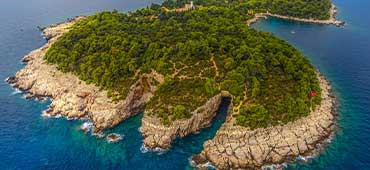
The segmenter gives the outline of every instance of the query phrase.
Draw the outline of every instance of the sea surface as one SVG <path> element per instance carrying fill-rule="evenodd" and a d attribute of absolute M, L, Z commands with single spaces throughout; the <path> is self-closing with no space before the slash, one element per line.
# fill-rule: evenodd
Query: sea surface
<path fill-rule="evenodd" d="M 89 15 L 99 11 L 116 9 L 125 12 L 144 7 L 153 2 L 161 2 L 158 0 L 1 0 L 0 9 L 0 170 L 34 170 L 51 169 L 55 170 L 100 169 L 104 170 L 113 169 L 138 170 L 148 169 L 155 170 L 172 170 L 191 169 L 189 158 L 202 150 L 202 143 L 213 137 L 225 118 L 227 106 L 225 101 L 211 127 L 203 130 L 198 134 L 177 140 L 169 151 L 151 153 L 142 148 L 142 138 L 139 131 L 141 114 L 125 121 L 115 128 L 108 131 L 124 135 L 123 140 L 114 144 L 109 144 L 103 139 L 98 139 L 80 131 L 79 127 L 84 121 L 72 121 L 61 118 L 41 118 L 41 112 L 46 109 L 49 102 L 42 102 L 26 99 L 2 80 L 11 75 L 24 66 L 20 61 L 23 56 L 32 50 L 41 47 L 45 42 L 36 26 L 46 26 L 79 15 Z M 253 26 L 257 29 L 270 32 L 283 39 L 288 41 L 303 52 L 312 62 L 331 82 L 339 102 L 338 130 L 335 137 L 319 156 L 305 160 L 301 159 L 286 165 L 286 169 L 322 170 L 365 170 L 370 169 L 370 16 L 368 12 L 370 8 L 370 1 L 364 0 L 334 0 L 339 9 L 339 19 L 347 22 L 346 26 L 342 28 L 320 25 L 299 23 L 270 18 L 266 20 L 262 20 Z"/>

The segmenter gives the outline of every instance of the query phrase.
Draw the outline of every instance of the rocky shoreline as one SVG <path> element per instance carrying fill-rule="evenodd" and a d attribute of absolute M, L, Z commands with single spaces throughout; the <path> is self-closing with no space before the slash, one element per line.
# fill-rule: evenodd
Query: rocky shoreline
<path fill-rule="evenodd" d="M 44 55 L 54 42 L 75 23 L 86 17 L 76 17 L 76 18 L 42 29 L 44 35 L 48 42 L 43 46 L 27 54 L 22 60 L 28 64 L 14 75 L 5 80 L 14 87 L 24 92 L 27 98 L 35 98 L 42 99 L 47 97 L 52 100 L 50 106 L 43 114 L 51 116 L 62 116 L 72 119 L 89 119 L 92 123 L 92 132 L 98 134 L 105 129 L 114 127 L 124 120 L 144 110 L 144 105 L 151 99 L 158 87 L 164 80 L 164 76 L 154 71 L 147 74 L 142 74 L 132 86 L 125 100 L 115 102 L 107 96 L 107 92 L 92 84 L 87 84 L 71 73 L 64 73 L 58 70 L 56 66 L 48 64 L 43 60 Z M 335 99 L 331 92 L 331 87 L 328 81 L 322 76 L 318 74 L 323 99 L 320 105 L 306 117 L 287 124 L 261 129 L 252 130 L 239 126 L 234 126 L 235 120 L 233 116 L 233 105 L 229 106 L 229 111 L 226 121 L 217 132 L 214 138 L 204 143 L 204 150 L 192 159 L 198 164 L 211 163 L 219 169 L 257 169 L 270 164 L 278 164 L 295 159 L 298 155 L 310 155 L 318 148 L 317 144 L 323 144 L 333 133 L 335 125 Z M 222 92 L 210 99 L 202 106 L 192 112 L 192 118 L 174 121 L 170 126 L 163 125 L 159 119 L 151 114 L 149 109 L 145 111 L 140 130 L 144 138 L 144 145 L 151 149 L 160 148 L 169 148 L 173 140 L 179 137 L 183 137 L 196 132 L 208 126 L 216 115 L 223 97 L 232 97 L 226 92 Z M 112 134 L 108 137 L 112 142 L 122 139 L 118 134 Z M 90 125 L 86 124 L 83 128 L 88 129 Z"/>
<path fill-rule="evenodd" d="M 226 92 L 222 92 L 209 100 L 202 106 L 198 108 L 192 112 L 192 117 L 188 119 L 183 119 L 174 121 L 171 125 L 167 126 L 163 125 L 160 120 L 156 117 L 151 117 L 146 113 L 151 111 L 146 111 L 142 120 L 142 125 L 140 129 L 144 138 L 144 145 L 149 148 L 152 149 L 158 148 L 167 149 L 170 147 L 172 141 L 179 137 L 181 138 L 193 133 L 195 133 L 206 127 L 210 126 L 212 119 L 215 117 L 221 103 L 223 97 L 230 97 L 230 94 Z"/>
<path fill-rule="evenodd" d="M 226 122 L 222 126 L 217 132 L 214 138 L 205 142 L 203 151 L 199 154 L 194 156 L 192 159 L 198 165 L 210 163 L 220 169 L 258 169 L 266 165 L 281 164 L 288 161 L 293 161 L 299 156 L 306 156 L 313 155 L 319 150 L 321 145 L 327 143 L 328 139 L 333 135 L 336 124 L 336 101 L 331 91 L 331 87 L 328 81 L 322 76 L 318 74 L 320 85 L 322 89 L 322 101 L 320 105 L 306 117 L 301 118 L 293 122 L 282 125 L 266 128 L 261 128 L 253 130 L 239 126 L 234 126 L 236 120 L 232 115 L 232 109 L 230 109 Z"/>
<path fill-rule="evenodd" d="M 164 76 L 154 71 L 148 74 L 141 75 L 138 81 L 132 85 L 126 99 L 121 101 L 115 102 L 107 96 L 107 91 L 101 89 L 92 84 L 87 84 L 71 73 L 64 73 L 58 70 L 56 66 L 46 63 L 43 57 L 52 44 L 64 33 L 68 32 L 69 28 L 76 22 L 86 17 L 76 17 L 65 22 L 52 25 L 41 29 L 45 38 L 48 42 L 42 47 L 31 52 L 23 58 L 23 61 L 28 63 L 25 67 L 17 72 L 15 76 L 7 78 L 7 82 L 24 93 L 27 99 L 35 98 L 39 99 L 50 98 L 52 101 L 48 109 L 43 112 L 43 116 L 50 117 L 65 117 L 68 119 L 84 119 L 91 121 L 92 125 L 86 124 L 81 125 L 81 129 L 86 132 L 91 132 L 98 137 L 103 137 L 101 131 L 115 126 L 124 120 L 143 111 L 145 103 L 149 101 L 160 84 L 164 82 Z M 222 97 L 229 94 L 224 92 L 212 98 L 202 106 L 192 112 L 193 116 L 190 119 L 174 121 L 170 126 L 164 126 L 158 118 L 154 116 L 149 115 L 147 110 L 142 120 L 142 127 L 140 128 L 144 138 L 144 145 L 149 148 L 154 150 L 157 148 L 169 149 L 172 141 L 178 137 L 183 137 L 199 131 L 203 128 L 208 127 L 216 114 L 221 101 Z"/>
<path fill-rule="evenodd" d="M 14 87 L 25 93 L 26 98 L 35 98 L 42 99 L 47 97 L 52 100 L 49 108 L 42 113 L 47 116 L 63 116 L 69 119 L 90 119 L 93 124 L 93 132 L 96 133 L 108 128 L 114 127 L 122 121 L 142 111 L 144 105 L 153 95 L 156 88 L 156 84 L 160 84 L 163 80 L 163 76 L 154 71 L 148 74 L 143 74 L 136 83 L 132 85 L 126 99 L 118 102 L 113 102 L 107 95 L 107 91 L 101 90 L 93 84 L 87 84 L 71 73 L 64 73 L 58 70 L 56 66 L 48 64 L 43 60 L 43 57 L 52 44 L 64 33 L 68 32 L 69 28 L 76 22 L 86 17 L 76 17 L 65 22 L 52 25 L 41 30 L 48 41 L 45 45 L 27 54 L 22 60 L 28 63 L 24 68 L 18 71 L 15 76 L 8 77 L 6 81 Z"/>
<path fill-rule="evenodd" d="M 247 21 L 247 25 L 249 26 L 255 23 L 260 19 L 264 18 L 265 19 L 268 17 L 273 17 L 282 19 L 295 21 L 302 22 L 318 24 L 333 25 L 340 27 L 345 25 L 345 22 L 337 20 L 336 18 L 337 10 L 336 6 L 333 3 L 332 6 L 330 10 L 330 17 L 328 20 L 324 20 L 310 19 L 301 18 L 286 16 L 276 14 L 268 13 L 270 12 L 256 14 L 255 17 Z"/>

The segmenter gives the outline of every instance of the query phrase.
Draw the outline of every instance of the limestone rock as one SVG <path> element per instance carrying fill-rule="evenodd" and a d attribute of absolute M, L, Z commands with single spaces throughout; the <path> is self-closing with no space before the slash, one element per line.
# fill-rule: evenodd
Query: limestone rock
<path fill-rule="evenodd" d="M 170 126 L 166 126 L 162 124 L 158 117 L 150 116 L 145 112 L 142 122 L 141 132 L 144 138 L 144 144 L 148 147 L 152 149 L 157 147 L 164 148 L 169 148 L 172 141 L 178 137 L 184 137 L 190 134 L 198 131 L 201 129 L 209 126 L 213 118 L 216 114 L 222 99 L 222 94 L 218 94 L 209 100 L 202 106 L 198 108 L 192 112 L 192 117 L 188 119 L 177 120 L 173 122 Z"/>
<path fill-rule="evenodd" d="M 295 159 L 298 155 L 305 155 L 312 154 L 317 149 L 317 145 L 325 142 L 332 134 L 335 122 L 334 114 L 335 106 L 335 100 L 331 94 L 331 88 L 327 80 L 318 74 L 319 81 L 322 91 L 322 101 L 320 105 L 307 116 L 286 124 L 267 128 L 261 128 L 253 130 L 239 126 L 234 126 L 235 121 L 230 112 L 228 115 L 227 120 L 218 131 L 214 138 L 204 143 L 204 150 L 199 154 L 193 157 L 193 161 L 199 164 L 209 161 L 219 169 L 259 169 L 265 165 L 278 164 Z"/>
<path fill-rule="evenodd" d="M 77 18 L 58 24 L 43 29 L 44 35 L 49 41 L 42 47 L 31 52 L 24 57 L 23 61 L 27 62 L 26 66 L 15 74 L 16 76 L 7 78 L 7 82 L 18 88 L 26 93 L 26 98 L 32 98 L 49 97 L 53 99 L 49 109 L 43 113 L 52 116 L 60 115 L 73 119 L 86 118 L 91 119 L 94 126 L 94 132 L 96 133 L 105 129 L 110 128 L 118 124 L 122 121 L 138 113 L 142 110 L 145 103 L 152 97 L 154 92 L 157 88 L 155 84 L 160 84 L 163 80 L 163 76 L 153 71 L 150 73 L 141 75 L 138 81 L 132 85 L 126 99 L 115 103 L 107 95 L 107 91 L 101 90 L 93 84 L 87 84 L 71 73 L 63 73 L 57 69 L 55 65 L 47 64 L 43 59 L 44 55 L 51 46 L 61 35 L 69 30 L 69 27 L 78 21 L 84 19 L 84 17 L 77 17 Z M 157 83 L 151 83 L 155 81 Z"/>

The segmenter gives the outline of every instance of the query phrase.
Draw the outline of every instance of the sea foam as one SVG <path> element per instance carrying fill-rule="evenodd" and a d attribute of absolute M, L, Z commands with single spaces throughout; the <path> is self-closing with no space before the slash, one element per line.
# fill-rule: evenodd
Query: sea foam
<path fill-rule="evenodd" d="M 197 166 L 199 167 L 197 168 L 205 168 L 214 170 L 217 168 L 209 162 L 205 163 Z"/>
<path fill-rule="evenodd" d="M 11 94 L 11 96 L 18 94 L 21 94 L 23 92 L 18 89 L 14 88 L 14 90 Z"/>
<path fill-rule="evenodd" d="M 274 164 L 270 165 L 265 165 L 260 168 L 263 170 L 276 170 L 281 169 L 283 168 L 279 165 Z"/>
<path fill-rule="evenodd" d="M 92 131 L 93 127 L 93 123 L 91 122 L 84 122 L 80 127 L 80 129 L 84 131 L 86 133 L 87 133 L 91 131 Z"/>
<path fill-rule="evenodd" d="M 140 148 L 141 153 L 145 153 L 150 152 L 156 153 L 157 155 L 161 155 L 167 152 L 168 150 L 169 149 L 164 149 L 159 147 L 153 148 L 155 149 L 150 149 L 149 147 L 145 146 L 144 142 Z"/>

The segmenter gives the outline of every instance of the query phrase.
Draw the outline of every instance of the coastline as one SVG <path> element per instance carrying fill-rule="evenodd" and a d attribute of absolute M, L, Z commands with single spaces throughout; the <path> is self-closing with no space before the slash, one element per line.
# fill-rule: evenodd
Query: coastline
<path fill-rule="evenodd" d="M 207 101 L 204 105 L 197 108 L 196 110 L 192 111 L 192 117 L 188 119 L 183 119 L 174 121 L 171 125 L 167 126 L 163 125 L 159 119 L 155 117 L 148 116 L 150 111 L 146 111 L 142 120 L 142 124 L 140 130 L 143 136 L 144 140 L 144 145 L 150 149 L 154 150 L 157 148 L 166 149 L 170 148 L 172 141 L 178 138 L 182 138 L 191 134 L 197 133 L 202 129 L 210 126 L 211 122 L 216 115 L 220 105 L 223 97 L 228 96 L 224 92 L 216 95 Z"/>
<path fill-rule="evenodd" d="M 322 100 L 320 105 L 307 116 L 286 124 L 265 128 L 261 128 L 253 130 L 239 126 L 234 126 L 235 120 L 230 112 L 226 121 L 217 132 L 214 138 L 205 142 L 203 151 L 199 154 L 194 156 L 192 159 L 198 166 L 209 163 L 215 166 L 219 169 L 259 169 L 264 166 L 273 165 L 279 165 L 296 160 L 299 156 L 313 156 L 318 154 L 325 144 L 329 143 L 330 139 L 335 135 L 336 119 L 336 100 L 332 93 L 330 83 L 319 73 L 317 73 L 322 91 Z"/>
<path fill-rule="evenodd" d="M 40 98 L 49 97 L 53 99 L 49 109 L 45 113 L 54 116 L 60 115 L 68 118 L 77 119 L 89 119 L 93 122 L 94 132 L 99 132 L 105 129 L 113 127 L 122 121 L 142 111 L 144 105 L 154 93 L 157 87 L 155 86 L 150 86 L 149 91 L 144 91 L 141 84 L 147 84 L 152 85 L 151 81 L 163 82 L 163 76 L 153 72 L 144 76 L 149 82 L 143 83 L 141 79 L 131 87 L 128 97 L 124 100 L 117 103 L 108 98 L 106 92 L 91 84 L 87 84 L 71 73 L 63 73 L 58 70 L 56 66 L 47 64 L 42 58 L 48 49 L 63 33 L 67 32 L 69 27 L 84 17 L 81 17 L 43 29 L 43 33 L 48 42 L 42 47 L 33 51 L 24 57 L 23 61 L 28 62 L 24 68 L 17 72 L 16 76 L 8 78 L 7 81 L 14 87 L 24 92 L 28 98 Z M 331 93 L 331 88 L 329 83 L 325 78 L 318 74 L 324 97 L 320 107 L 308 116 L 308 117 L 314 114 L 318 117 L 300 119 L 282 126 L 253 131 L 243 128 L 233 126 L 234 121 L 232 117 L 228 116 L 227 120 L 217 132 L 216 137 L 204 144 L 205 150 L 198 156 L 194 157 L 199 165 L 207 159 L 213 164 L 220 169 L 239 168 L 249 168 L 262 167 L 267 162 L 269 164 L 279 164 L 291 160 L 300 155 L 312 155 L 317 149 L 316 145 L 323 144 L 334 133 L 335 119 L 335 100 Z M 169 147 L 170 142 L 178 136 L 182 137 L 195 132 L 208 125 L 214 116 L 217 107 L 212 107 L 211 115 L 207 116 L 206 122 L 202 117 L 195 120 L 200 123 L 193 127 L 187 126 L 192 123 L 187 121 L 183 129 L 178 129 L 164 128 L 163 133 L 159 131 L 162 127 L 158 129 L 151 129 L 152 126 L 148 125 L 149 135 L 156 135 L 160 138 L 154 140 L 153 149 L 164 141 L 163 147 Z M 251 137 L 253 141 L 258 146 L 252 149 L 248 146 L 247 153 L 241 153 L 241 155 L 237 155 L 238 149 L 246 146 L 246 144 L 242 139 L 249 135 L 246 141 L 250 142 Z M 299 139 L 300 134 L 305 135 L 306 131 L 310 133 L 301 143 L 295 142 L 293 138 Z M 270 140 L 272 133 L 283 136 L 275 139 L 271 143 L 266 141 Z M 317 124 L 311 120 L 316 120 L 320 122 L 321 116 L 325 116 L 323 124 Z M 301 127 L 298 125 L 308 125 L 314 127 L 311 133 L 310 127 Z M 282 154 L 278 151 L 271 150 L 277 148 L 286 152 Z M 277 143 L 285 143 L 286 145 L 279 146 L 276 142 L 282 139 L 284 140 Z M 299 132 L 293 132 L 289 130 L 297 128 Z M 144 113 L 143 124 L 147 120 Z M 220 98 L 217 98 L 217 102 L 213 103 L 219 103 Z M 283 128 L 288 127 L 287 133 Z M 323 110 L 325 114 L 319 114 Z M 158 123 L 159 119 L 153 122 Z M 330 109 L 330 114 L 326 113 Z M 211 104 L 215 106 L 220 104 Z M 319 110 L 323 107 L 327 107 L 321 110 Z M 164 136 L 166 140 L 161 139 Z M 235 143 L 231 140 L 235 139 Z M 228 137 L 221 137 L 224 135 Z"/>
<path fill-rule="evenodd" d="M 251 19 L 247 21 L 247 25 L 249 26 L 255 23 L 260 19 L 264 18 L 265 19 L 268 17 L 273 17 L 288 20 L 300 22 L 310 23 L 317 24 L 334 25 L 338 27 L 340 27 L 345 25 L 345 22 L 337 20 L 336 18 L 337 10 L 336 6 L 333 3 L 332 6 L 330 10 L 330 18 L 326 20 L 308 19 L 304 18 L 300 18 L 288 16 L 273 14 L 267 11 L 266 13 L 261 13 L 255 14 L 254 18 Z"/>
<path fill-rule="evenodd" d="M 32 51 L 23 58 L 23 62 L 27 63 L 25 67 L 18 71 L 15 76 L 8 77 L 6 81 L 12 86 L 24 93 L 27 99 L 37 98 L 41 100 L 45 98 L 51 98 L 51 105 L 42 113 L 42 116 L 49 117 L 65 117 L 70 120 L 73 119 L 82 119 L 92 123 L 85 123 L 79 128 L 86 132 L 90 132 L 99 138 L 103 137 L 102 131 L 114 127 L 124 120 L 144 111 L 144 106 L 154 94 L 158 87 L 164 80 L 164 76 L 154 71 L 140 75 L 138 81 L 131 86 L 126 98 L 117 102 L 112 101 L 108 96 L 106 91 L 101 89 L 93 84 L 87 84 L 71 73 L 64 73 L 57 69 L 56 65 L 46 63 L 43 57 L 47 51 L 58 38 L 63 34 L 69 31 L 69 27 L 76 22 L 86 17 L 77 17 L 42 29 L 43 35 L 48 42 L 38 49 Z M 160 120 L 156 117 L 149 116 L 148 111 L 143 115 L 141 131 L 144 138 L 144 145 L 151 149 L 161 148 L 166 149 L 170 148 L 172 141 L 179 137 L 184 137 L 192 133 L 198 132 L 202 129 L 209 126 L 214 116 L 215 117 L 224 93 L 220 93 L 207 101 L 204 105 L 193 111 L 193 115 L 190 119 L 178 120 L 174 122 L 168 127 L 162 124 Z"/>
<path fill-rule="evenodd" d="M 163 77 L 155 72 L 148 74 L 143 74 L 136 83 L 132 85 L 126 99 L 116 102 L 109 98 L 106 90 L 102 90 L 98 87 L 92 84 L 87 84 L 71 73 L 64 73 L 57 69 L 55 65 L 49 64 L 44 61 L 43 57 L 47 51 L 58 38 L 63 34 L 69 31 L 69 29 L 74 23 L 84 19 L 86 17 L 77 17 L 64 22 L 52 25 L 43 29 L 43 36 L 48 40 L 46 44 L 39 48 L 32 51 L 24 57 L 22 61 L 27 63 L 26 66 L 18 71 L 15 76 L 8 77 L 6 81 L 12 86 L 25 94 L 26 99 L 36 98 L 41 100 L 45 98 L 51 98 L 51 105 L 41 115 L 51 117 L 65 117 L 68 119 L 82 119 L 91 121 L 93 124 L 92 134 L 97 134 L 105 129 L 114 127 L 124 120 L 139 113 L 143 108 L 144 105 L 152 96 L 157 87 L 152 85 L 154 81 L 159 82 L 163 81 Z M 149 87 L 143 87 L 149 84 Z"/>

